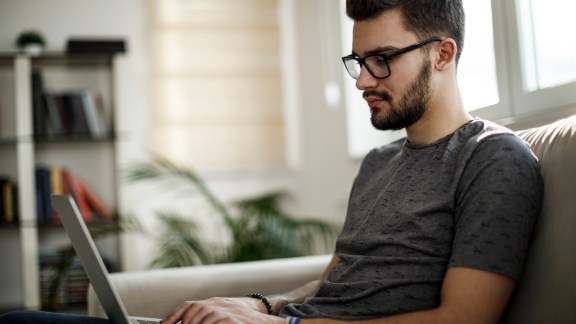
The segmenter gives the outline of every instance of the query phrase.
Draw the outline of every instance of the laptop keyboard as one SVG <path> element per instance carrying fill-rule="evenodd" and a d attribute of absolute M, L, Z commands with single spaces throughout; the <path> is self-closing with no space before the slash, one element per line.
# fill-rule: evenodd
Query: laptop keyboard
<path fill-rule="evenodd" d="M 134 319 L 130 319 L 130 323 L 137 324 L 158 324 L 162 322 L 154 320 Z"/>

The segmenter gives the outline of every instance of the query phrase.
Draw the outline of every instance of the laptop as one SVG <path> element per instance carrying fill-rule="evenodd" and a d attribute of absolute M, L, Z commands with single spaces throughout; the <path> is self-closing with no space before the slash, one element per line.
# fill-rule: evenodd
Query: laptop
<path fill-rule="evenodd" d="M 81 262 L 86 273 L 101 304 L 110 321 L 114 324 L 141 323 L 160 323 L 160 319 L 128 316 L 127 312 L 110 280 L 108 272 L 89 232 L 82 216 L 73 198 L 68 195 L 51 195 L 51 200 L 53 206 L 59 214 L 63 225 Z"/>

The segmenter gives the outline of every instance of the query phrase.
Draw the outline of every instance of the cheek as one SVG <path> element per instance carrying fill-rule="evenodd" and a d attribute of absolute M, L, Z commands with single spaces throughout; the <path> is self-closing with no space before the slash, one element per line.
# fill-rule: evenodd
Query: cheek
<path fill-rule="evenodd" d="M 403 57 L 396 61 L 391 62 L 391 70 L 392 74 L 389 78 L 384 80 L 386 87 L 391 94 L 397 98 L 403 94 L 407 87 L 411 85 L 418 76 L 422 65 L 422 61 L 413 59 L 410 57 Z"/>

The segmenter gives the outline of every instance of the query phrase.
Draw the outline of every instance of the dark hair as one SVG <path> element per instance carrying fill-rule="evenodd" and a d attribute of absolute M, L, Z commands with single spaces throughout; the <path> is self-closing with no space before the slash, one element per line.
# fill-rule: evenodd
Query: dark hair
<path fill-rule="evenodd" d="M 347 0 L 346 5 L 347 15 L 355 21 L 361 21 L 375 18 L 385 11 L 397 8 L 402 12 L 404 19 L 406 29 L 416 34 L 422 40 L 435 36 L 446 36 L 452 38 L 456 43 L 457 47 L 456 62 L 458 62 L 464 45 L 464 34 L 465 16 L 462 4 L 462 0 Z"/>

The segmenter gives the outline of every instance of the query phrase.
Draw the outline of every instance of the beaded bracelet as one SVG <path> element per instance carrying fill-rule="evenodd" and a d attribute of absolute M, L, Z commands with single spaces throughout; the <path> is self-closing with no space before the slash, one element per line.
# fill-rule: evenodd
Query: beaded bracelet
<path fill-rule="evenodd" d="M 272 306 L 268 299 L 264 296 L 262 294 L 256 293 L 252 293 L 254 294 L 249 294 L 245 296 L 248 297 L 258 299 L 260 299 L 263 303 L 264 304 L 269 315 L 270 315 L 273 313 Z"/>

